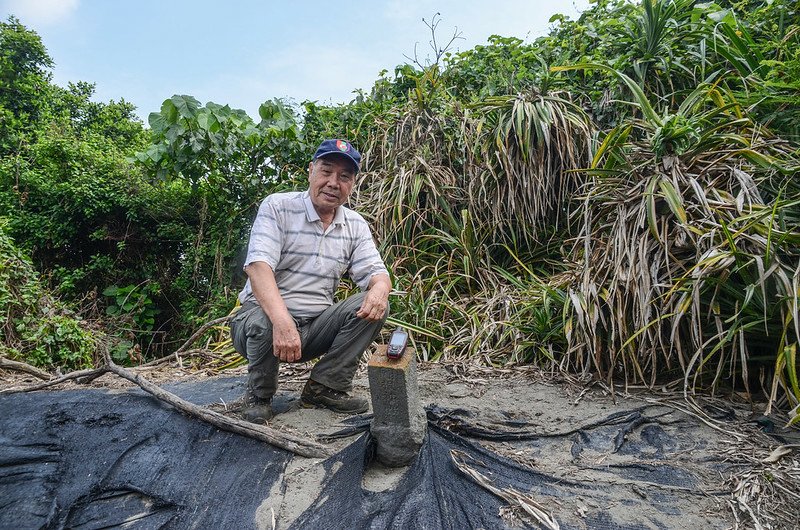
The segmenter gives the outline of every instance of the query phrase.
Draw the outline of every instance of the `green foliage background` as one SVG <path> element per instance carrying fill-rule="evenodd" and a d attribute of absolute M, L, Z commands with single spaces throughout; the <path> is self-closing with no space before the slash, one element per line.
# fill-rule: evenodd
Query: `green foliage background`
<path fill-rule="evenodd" d="M 351 202 L 370 219 L 401 294 L 392 299 L 393 319 L 413 329 L 418 353 L 425 359 L 466 359 L 493 364 L 532 362 L 610 381 L 646 382 L 683 376 L 686 387 L 762 389 L 775 403 L 797 412 L 798 281 L 800 194 L 795 178 L 800 142 L 800 10 L 789 0 L 724 2 L 599 0 L 576 20 L 554 15 L 550 33 L 531 42 L 499 36 L 460 54 L 435 47 L 434 56 L 384 72 L 370 89 L 347 104 L 334 106 L 266 100 L 255 119 L 225 105 L 174 94 L 142 125 L 126 101 L 95 103 L 89 82 L 59 87 L 50 82 L 51 61 L 40 38 L 11 17 L 0 29 L 0 207 L 5 213 L 3 259 L 15 266 L 4 271 L 6 314 L 2 342 L 12 355 L 41 364 L 88 364 L 93 328 L 114 339 L 116 358 L 134 362 L 167 353 L 199 324 L 230 311 L 244 279 L 240 270 L 249 228 L 259 202 L 269 192 L 302 187 L 309 154 L 323 137 L 349 137 L 363 151 L 365 171 Z M 60 333 L 76 344 L 74 357 L 38 347 Z M 54 312 L 31 300 L 60 300 Z M 43 313 L 59 319 L 37 325 Z"/>

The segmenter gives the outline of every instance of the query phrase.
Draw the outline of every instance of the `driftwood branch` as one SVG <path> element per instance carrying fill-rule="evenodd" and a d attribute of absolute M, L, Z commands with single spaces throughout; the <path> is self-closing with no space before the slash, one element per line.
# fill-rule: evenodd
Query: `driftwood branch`
<path fill-rule="evenodd" d="M 105 373 L 110 372 L 137 385 L 156 398 L 171 405 L 188 416 L 202 420 L 220 429 L 246 436 L 306 457 L 319 458 L 330 456 L 330 449 L 324 445 L 290 433 L 280 431 L 264 425 L 260 425 L 229 417 L 189 402 L 161 388 L 132 370 L 119 366 L 112 361 L 106 344 L 100 342 L 100 347 L 104 364 L 96 369 L 75 371 L 43 383 L 20 389 L 8 389 L 0 393 L 26 392 L 43 389 L 70 380 L 82 378 L 93 378 Z M 48 379 L 52 376 L 25 363 L 13 361 L 0 357 L 0 367 L 33 374 Z M 229 316 L 208 322 L 199 330 L 177 351 L 159 362 L 181 353 L 181 349 L 186 348 L 204 332 L 211 327 L 229 319 Z"/>
<path fill-rule="evenodd" d="M 169 404 L 188 415 L 202 420 L 221 429 L 250 437 L 307 457 L 322 457 L 329 456 L 330 452 L 325 446 L 288 433 L 282 432 L 263 425 L 259 425 L 235 419 L 193 404 L 157 386 L 138 374 L 112 363 L 107 366 L 108 370 L 123 378 L 136 384 L 144 390 L 160 400 Z"/>
<path fill-rule="evenodd" d="M 48 373 L 35 367 L 23 362 L 14 361 L 1 356 L 0 357 L 0 369 L 5 369 L 27 373 L 45 381 L 50 380 L 52 376 Z"/>
<path fill-rule="evenodd" d="M 99 368 L 74 371 L 57 378 L 46 381 L 42 383 L 21 388 L 13 388 L 1 391 L 0 394 L 8 394 L 22 392 L 38 391 L 71 380 L 83 378 L 88 378 L 93 379 L 109 371 L 107 367 L 101 367 Z M 27 372 L 27 369 L 21 368 L 10 368 L 19 371 Z M 17 363 L 24 365 L 29 368 L 34 368 L 24 363 Z"/>
<path fill-rule="evenodd" d="M 233 314 L 231 314 L 224 317 L 221 317 L 208 322 L 203 325 L 181 346 L 174 352 L 161 358 L 150 361 L 141 365 L 136 368 L 147 368 L 159 365 L 172 359 L 179 360 L 181 354 L 186 353 L 186 349 L 190 346 L 209 329 L 215 326 L 228 321 L 232 318 Z"/>

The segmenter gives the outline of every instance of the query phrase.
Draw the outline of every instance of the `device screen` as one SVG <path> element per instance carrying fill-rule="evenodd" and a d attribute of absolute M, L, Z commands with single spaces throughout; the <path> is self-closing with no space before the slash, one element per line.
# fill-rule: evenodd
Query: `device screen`
<path fill-rule="evenodd" d="M 390 342 L 390 346 L 397 348 L 403 346 L 405 341 L 405 334 L 396 332 L 392 334 Z"/>

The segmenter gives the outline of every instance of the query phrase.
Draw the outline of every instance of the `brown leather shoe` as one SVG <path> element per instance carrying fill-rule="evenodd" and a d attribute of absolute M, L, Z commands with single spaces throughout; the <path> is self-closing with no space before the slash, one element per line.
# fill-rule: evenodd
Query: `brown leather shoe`
<path fill-rule="evenodd" d="M 274 415 L 271 405 L 271 399 L 265 399 L 259 398 L 250 393 L 249 389 L 245 391 L 244 402 L 244 407 L 241 413 L 243 419 L 252 423 L 263 423 L 270 420 Z"/>
<path fill-rule="evenodd" d="M 309 379 L 304 388 L 301 395 L 301 405 L 306 408 L 323 407 L 336 412 L 352 414 L 365 413 L 368 409 L 368 403 L 366 399 L 349 395 L 348 393 L 336 390 Z"/>

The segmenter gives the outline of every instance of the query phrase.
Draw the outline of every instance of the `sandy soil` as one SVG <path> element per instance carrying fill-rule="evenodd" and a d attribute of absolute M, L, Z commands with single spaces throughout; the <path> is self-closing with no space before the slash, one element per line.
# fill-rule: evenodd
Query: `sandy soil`
<path fill-rule="evenodd" d="M 779 443 L 752 426 L 753 408 L 713 399 L 698 400 L 699 409 L 673 393 L 629 389 L 628 395 L 612 394 L 600 385 L 588 386 L 530 368 L 497 370 L 456 365 L 429 364 L 418 366 L 421 404 L 465 411 L 467 423 L 496 431 L 533 432 L 539 436 L 533 441 L 477 441 L 483 446 L 535 471 L 564 481 L 564 497 L 538 499 L 553 516 L 575 528 L 587 527 L 581 521 L 590 513 L 605 512 L 617 527 L 656 528 L 715 528 L 748 527 L 747 521 L 737 522 L 729 505 L 734 497 L 735 474 L 746 470 L 746 462 L 736 460 L 746 438 L 749 449 L 764 459 Z M 282 482 L 276 483 L 258 510 L 256 523 L 259 528 L 287 528 L 317 500 L 325 483 L 334 473 L 325 471 L 320 460 L 295 457 L 288 464 Z M 280 389 L 275 400 L 276 415 L 270 425 L 314 437 L 342 429 L 346 417 L 321 409 L 304 409 L 299 406 L 299 393 L 307 377 L 308 365 L 282 366 Z M 242 368 L 217 376 L 190 370 L 160 369 L 143 373 L 158 384 L 179 384 L 223 378 L 229 382 L 212 407 L 236 415 L 236 397 L 242 393 L 246 371 Z M 390 469 L 373 463 L 363 475 L 362 488 L 377 492 L 392 490 L 409 468 Z M 131 386 L 111 374 L 96 379 L 91 386 L 122 389 Z M 33 378 L 6 372 L 0 381 L 4 388 L 32 383 Z M 355 394 L 370 396 L 364 366 L 355 379 Z M 624 415 L 638 410 L 643 419 L 626 423 L 602 421 L 617 413 Z M 511 508 L 497 517 L 507 525 L 525 518 Z M 338 450 L 354 440 L 350 438 L 330 442 Z M 586 486 L 582 491 L 566 485 L 576 483 Z"/>
<path fill-rule="evenodd" d="M 420 396 L 424 406 L 438 405 L 447 409 L 465 409 L 470 415 L 468 422 L 494 430 L 508 429 L 507 424 L 519 421 L 525 429 L 545 437 L 537 443 L 479 441 L 481 445 L 541 473 L 586 485 L 590 490 L 577 495 L 571 490 L 561 499 L 539 499 L 558 519 L 579 527 L 583 516 L 593 511 L 607 512 L 613 524 L 639 528 L 749 528 L 749 521 L 737 521 L 731 509 L 733 475 L 749 467 L 744 463 L 737 467 L 735 455 L 742 450 L 741 437 L 747 438 L 747 448 L 765 458 L 780 443 L 754 428 L 750 418 L 758 415 L 752 405 L 733 406 L 729 401 L 697 398 L 697 410 L 674 392 L 631 389 L 624 395 L 598 385 L 591 387 L 530 368 L 499 370 L 456 365 L 427 364 L 419 367 Z M 318 462 L 296 457 L 285 471 L 285 483 L 276 486 L 262 506 L 261 528 L 272 528 L 273 513 L 277 528 L 286 528 L 317 499 L 326 476 Z M 287 401 L 270 424 L 314 435 L 340 430 L 342 417 L 329 411 L 301 409 L 297 400 L 306 374 L 287 370 L 279 392 Z M 392 490 L 409 468 L 393 469 L 374 464 L 364 473 L 362 488 L 372 491 Z M 617 449 L 614 438 L 620 435 L 620 425 L 590 426 L 602 419 L 646 407 L 644 417 L 651 418 L 624 435 L 623 450 Z M 370 396 L 364 369 L 355 379 L 355 393 Z M 579 445 L 578 429 L 593 441 Z M 653 500 L 664 496 L 672 498 L 659 504 Z M 335 442 L 341 447 L 351 441 Z"/>

